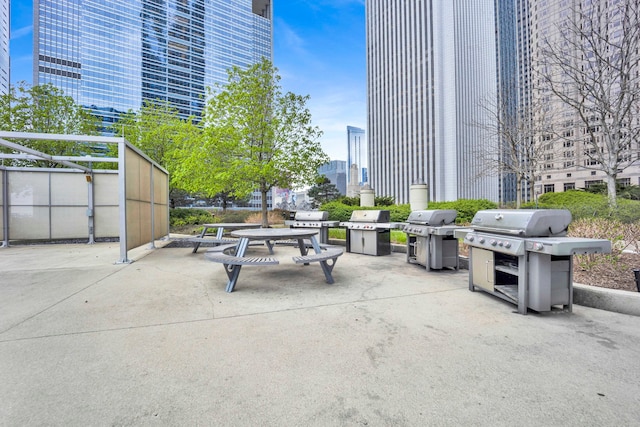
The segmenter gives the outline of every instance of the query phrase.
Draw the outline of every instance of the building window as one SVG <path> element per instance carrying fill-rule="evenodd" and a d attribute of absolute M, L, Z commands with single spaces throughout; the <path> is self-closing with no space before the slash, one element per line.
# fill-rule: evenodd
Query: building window
<path fill-rule="evenodd" d="M 629 178 L 622 178 L 616 180 L 617 184 L 622 187 L 626 187 L 631 185 L 631 179 Z"/>
<path fill-rule="evenodd" d="M 575 188 L 575 183 L 564 183 L 564 191 L 570 190 L 574 190 Z"/>
<path fill-rule="evenodd" d="M 594 176 L 596 175 L 596 171 L 591 171 L 591 175 Z"/>
<path fill-rule="evenodd" d="M 554 188 L 555 184 L 545 184 L 544 187 L 544 193 L 554 192 Z"/>
<path fill-rule="evenodd" d="M 586 181 L 585 182 L 585 189 L 587 189 L 595 185 L 598 185 L 603 183 L 603 181 L 601 180 L 588 180 Z"/>
<path fill-rule="evenodd" d="M 572 174 L 571 173 L 567 173 L 566 176 L 568 178 L 572 176 Z"/>

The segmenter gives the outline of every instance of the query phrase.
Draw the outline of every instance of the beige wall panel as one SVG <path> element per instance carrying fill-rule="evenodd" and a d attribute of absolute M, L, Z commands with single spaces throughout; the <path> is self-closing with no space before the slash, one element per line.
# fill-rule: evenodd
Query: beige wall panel
<path fill-rule="evenodd" d="M 94 211 L 94 234 L 96 238 L 113 237 L 119 237 L 119 208 L 116 206 L 105 206 L 103 207 L 96 207 Z"/>
<path fill-rule="evenodd" d="M 89 237 L 88 226 L 88 218 L 86 215 L 86 207 L 54 207 L 51 208 L 51 238 L 56 239 L 87 238 Z"/>
<path fill-rule="evenodd" d="M 9 201 L 10 205 L 21 205 L 25 206 L 38 205 L 49 205 L 49 173 L 19 172 L 10 172 L 9 179 Z"/>
<path fill-rule="evenodd" d="M 151 200 L 151 185 L 150 187 L 151 179 L 150 175 L 151 171 L 151 164 L 144 159 L 140 159 L 140 176 L 139 180 L 140 184 L 140 194 L 139 198 L 143 201 L 150 202 Z"/>
<path fill-rule="evenodd" d="M 151 242 L 152 238 L 151 223 L 151 203 L 140 202 L 140 244 Z"/>
<path fill-rule="evenodd" d="M 156 168 L 154 168 L 154 202 L 161 204 L 168 204 L 168 175 Z"/>
<path fill-rule="evenodd" d="M 50 239 L 49 228 L 49 207 L 19 206 L 12 206 L 10 209 L 9 235 L 10 239 L 18 240 L 27 239 Z"/>
<path fill-rule="evenodd" d="M 119 189 L 118 174 L 94 174 L 94 202 L 95 206 L 117 206 L 119 203 Z"/>
<path fill-rule="evenodd" d="M 132 149 L 126 148 L 126 165 L 125 169 L 126 185 L 126 198 L 129 200 L 140 200 L 140 157 Z"/>
<path fill-rule="evenodd" d="M 131 249 L 140 246 L 142 243 L 140 239 L 141 234 L 140 219 L 140 212 L 141 206 L 140 202 L 135 201 L 127 200 L 126 204 L 127 214 L 127 249 Z"/>
<path fill-rule="evenodd" d="M 85 174 L 77 173 L 51 173 L 51 205 L 63 205 L 88 206 L 88 185 Z"/>
<path fill-rule="evenodd" d="M 157 205 L 157 203 L 154 207 L 155 218 L 154 225 L 154 239 L 158 239 L 163 237 L 167 235 L 168 230 L 167 226 L 168 222 L 167 215 L 168 217 L 167 209 L 167 205 Z"/>

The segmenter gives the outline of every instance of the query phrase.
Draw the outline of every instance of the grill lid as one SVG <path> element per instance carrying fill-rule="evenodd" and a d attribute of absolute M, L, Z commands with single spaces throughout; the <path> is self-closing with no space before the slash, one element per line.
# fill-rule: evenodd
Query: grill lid
<path fill-rule="evenodd" d="M 525 237 L 538 237 L 561 236 L 566 235 L 567 229 L 572 219 L 571 214 L 568 210 L 560 209 L 491 209 L 478 211 L 472 220 L 472 227 L 476 230 L 493 232 L 497 233 L 517 235 Z"/>
<path fill-rule="evenodd" d="M 457 210 L 417 210 L 411 212 L 406 221 L 411 224 L 419 224 L 435 226 L 440 226 L 450 224 L 454 222 L 457 216 Z"/>
<path fill-rule="evenodd" d="M 373 223 L 382 222 L 390 222 L 390 211 L 386 210 L 354 210 L 350 218 L 350 222 L 375 222 Z"/>
<path fill-rule="evenodd" d="M 294 219 L 298 221 L 304 220 L 311 221 L 323 221 L 328 219 L 329 211 L 297 211 L 295 215 Z"/>

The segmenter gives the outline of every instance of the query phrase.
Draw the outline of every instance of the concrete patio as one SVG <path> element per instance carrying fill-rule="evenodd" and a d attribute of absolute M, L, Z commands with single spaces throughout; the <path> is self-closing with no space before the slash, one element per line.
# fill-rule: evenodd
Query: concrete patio
<path fill-rule="evenodd" d="M 112 264 L 118 257 L 118 243 L 18 246 L 0 249 L 0 302 L 0 426 L 38 425 L 197 425 L 290 426 L 555 425 L 606 426 L 637 425 L 640 419 L 640 317 L 574 305 L 573 313 L 515 314 L 515 307 L 484 293 L 467 291 L 468 271 L 427 272 L 423 267 L 406 264 L 404 254 L 376 257 L 345 253 L 332 271 L 336 284 L 327 285 L 319 265 L 297 266 L 291 260 L 297 249 L 277 246 L 278 267 L 243 267 L 235 293 L 225 293 L 226 276 L 221 265 L 206 262 L 202 253 L 192 254 L 192 248 L 139 248 L 131 252 L 132 264 Z"/>

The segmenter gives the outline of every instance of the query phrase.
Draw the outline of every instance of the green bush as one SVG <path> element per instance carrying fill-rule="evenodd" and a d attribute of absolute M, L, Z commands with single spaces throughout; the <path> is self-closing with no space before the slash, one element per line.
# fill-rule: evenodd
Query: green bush
<path fill-rule="evenodd" d="M 187 208 L 177 208 L 173 209 L 170 209 L 169 213 L 170 221 L 170 226 L 175 226 L 194 225 L 214 222 L 213 221 L 213 215 L 208 211 L 203 209 Z"/>
<path fill-rule="evenodd" d="M 430 202 L 427 209 L 453 209 L 457 211 L 456 223 L 461 224 L 466 224 L 470 223 L 476 213 L 480 210 L 491 209 L 497 209 L 497 204 L 486 199 L 460 199 L 455 201 L 439 202 Z"/>
<path fill-rule="evenodd" d="M 618 207 L 614 209 L 609 208 L 606 194 L 598 194 L 577 190 L 569 190 L 569 191 L 554 193 L 552 192 L 541 195 L 538 200 L 538 208 L 551 209 L 566 209 L 571 212 L 573 220 L 584 218 L 608 218 L 625 223 L 635 222 L 640 220 L 640 201 L 618 198 Z M 533 201 L 523 205 L 523 208 L 535 208 L 536 206 Z"/>

